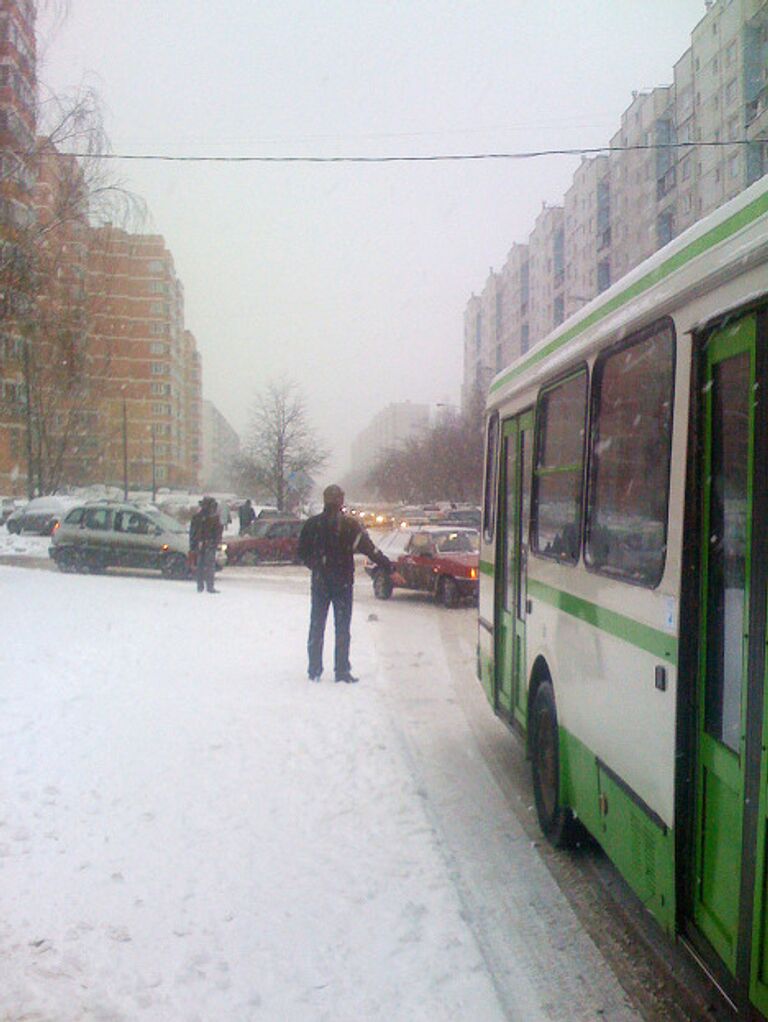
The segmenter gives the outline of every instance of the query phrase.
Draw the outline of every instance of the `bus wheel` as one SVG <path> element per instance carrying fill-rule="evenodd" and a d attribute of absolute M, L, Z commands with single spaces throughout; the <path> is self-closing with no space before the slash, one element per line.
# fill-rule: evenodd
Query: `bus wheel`
<path fill-rule="evenodd" d="M 540 683 L 534 698 L 531 715 L 531 744 L 533 783 L 537 816 L 541 830 L 552 845 L 559 848 L 571 847 L 574 843 L 576 826 L 571 811 L 561 806 L 559 799 L 559 748 L 557 715 L 554 693 L 551 682 L 546 680 Z"/>

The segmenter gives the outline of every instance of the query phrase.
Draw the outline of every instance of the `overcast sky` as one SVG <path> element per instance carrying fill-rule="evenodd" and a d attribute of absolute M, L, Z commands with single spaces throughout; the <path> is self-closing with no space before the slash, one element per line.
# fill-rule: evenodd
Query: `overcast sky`
<path fill-rule="evenodd" d="M 635 90 L 672 82 L 672 65 L 689 44 L 690 31 L 704 13 L 704 0 L 229 0 L 69 0 L 67 17 L 54 33 L 43 30 L 40 76 L 44 85 L 61 93 L 88 81 L 102 95 L 113 152 L 215 155 L 388 155 L 530 150 L 606 144 Z M 390 401 L 458 402 L 461 382 L 463 311 L 470 294 L 482 288 L 490 267 L 500 268 L 513 241 L 525 242 L 542 202 L 561 202 L 578 159 L 551 156 L 533 161 L 362 165 L 120 163 L 114 168 L 127 186 L 144 197 L 152 214 L 150 229 L 165 236 L 186 292 L 186 319 L 203 355 L 204 393 L 243 435 L 254 395 L 270 378 L 292 376 L 305 394 L 310 419 L 334 453 L 324 476 L 337 476 L 347 469 L 350 441 Z"/>

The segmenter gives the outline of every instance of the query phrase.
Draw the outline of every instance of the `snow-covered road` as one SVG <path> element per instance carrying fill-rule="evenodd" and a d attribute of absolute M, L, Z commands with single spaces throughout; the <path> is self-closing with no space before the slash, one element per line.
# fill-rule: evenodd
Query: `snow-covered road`
<path fill-rule="evenodd" d="M 72 1022 L 79 1019 L 244 1022 L 248 1020 L 430 1020 L 629 1020 L 638 1017 L 526 837 L 484 762 L 465 712 L 467 699 L 484 700 L 473 674 L 475 612 L 441 610 L 414 593 L 377 603 L 361 579 L 353 622 L 352 660 L 360 685 L 310 684 L 304 675 L 308 579 L 295 567 L 228 570 L 220 578 L 221 596 L 198 596 L 191 585 L 152 578 L 65 575 L 0 566 L 4 634 L 0 657 L 0 1016 L 2 1022 Z"/>

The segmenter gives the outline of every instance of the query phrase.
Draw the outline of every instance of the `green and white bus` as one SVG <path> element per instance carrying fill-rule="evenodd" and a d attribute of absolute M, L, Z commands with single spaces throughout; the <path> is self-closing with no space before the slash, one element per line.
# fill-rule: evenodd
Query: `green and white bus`
<path fill-rule="evenodd" d="M 685 941 L 747 1017 L 768 1017 L 768 533 L 768 179 L 764 179 L 685 232 L 587 305 L 494 379 L 488 397 L 479 604 L 479 675 L 494 711 L 525 736 L 530 757 L 539 823 L 551 842 L 564 846 L 582 825 L 596 838 L 660 925 Z"/>

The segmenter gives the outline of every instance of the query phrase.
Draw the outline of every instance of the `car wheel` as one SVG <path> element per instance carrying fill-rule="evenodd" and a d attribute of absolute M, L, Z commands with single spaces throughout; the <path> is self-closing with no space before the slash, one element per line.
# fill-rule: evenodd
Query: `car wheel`
<path fill-rule="evenodd" d="M 393 584 L 391 579 L 387 573 L 382 571 L 377 571 L 373 578 L 373 591 L 376 598 L 382 600 L 386 600 L 391 597 L 393 589 Z"/>
<path fill-rule="evenodd" d="M 20 528 L 18 522 L 12 521 L 6 522 L 6 527 L 8 532 L 14 534 L 19 534 Z"/>
<path fill-rule="evenodd" d="M 542 831 L 552 845 L 559 848 L 570 847 L 575 843 L 577 828 L 571 810 L 560 805 L 559 782 L 559 735 L 555 697 L 551 682 L 546 680 L 541 682 L 535 694 L 530 718 L 532 771 L 535 801 L 538 820 Z"/>
<path fill-rule="evenodd" d="M 437 592 L 438 602 L 442 603 L 446 608 L 452 609 L 458 606 L 460 599 L 459 587 L 454 579 L 450 577 L 444 577 L 439 583 Z"/>
<path fill-rule="evenodd" d="M 238 563 L 247 566 L 257 566 L 261 561 L 261 557 L 257 550 L 246 550 L 241 556 Z"/>
<path fill-rule="evenodd" d="M 163 577 L 171 579 L 185 579 L 189 577 L 189 570 L 187 560 L 184 556 L 179 554 L 166 557 L 161 566 L 161 572 Z"/>
<path fill-rule="evenodd" d="M 64 573 L 72 573 L 79 570 L 79 559 L 73 550 L 67 549 L 63 549 L 58 552 L 55 559 L 58 569 Z"/>

